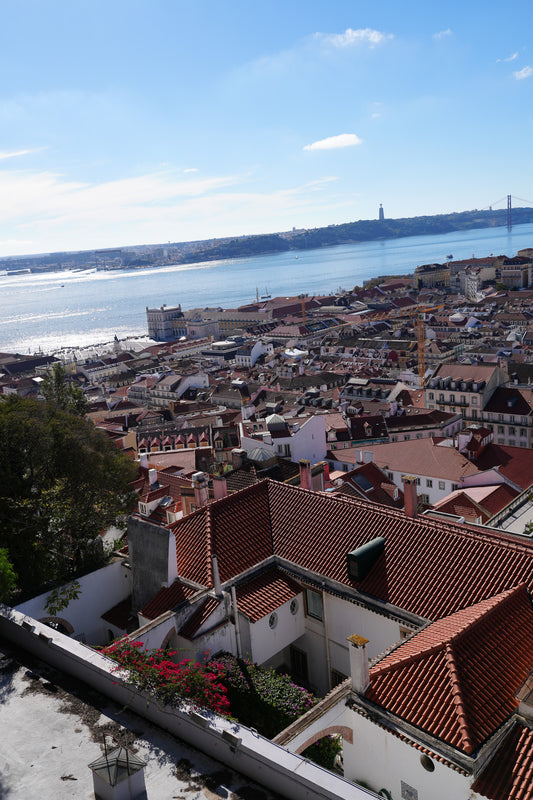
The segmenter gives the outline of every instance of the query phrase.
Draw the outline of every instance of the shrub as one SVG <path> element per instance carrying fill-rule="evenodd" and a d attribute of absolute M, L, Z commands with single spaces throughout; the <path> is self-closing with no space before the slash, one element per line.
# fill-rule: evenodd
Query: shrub
<path fill-rule="evenodd" d="M 302 755 L 315 763 L 328 769 L 333 771 L 336 756 L 342 752 L 342 737 L 338 735 L 328 735 L 323 737 L 305 750 Z"/>
<path fill-rule="evenodd" d="M 101 652 L 117 662 L 120 668 L 126 669 L 129 674 L 129 682 L 136 686 L 141 690 L 150 693 L 163 703 L 177 707 L 186 702 L 226 716 L 229 712 L 229 703 L 225 686 L 221 683 L 222 667 L 216 660 L 205 666 L 187 659 L 176 663 L 171 660 L 176 651 L 154 650 L 145 652 L 142 642 L 119 641 L 103 648 Z"/>
<path fill-rule="evenodd" d="M 239 659 L 229 655 L 224 655 L 216 661 L 222 667 L 221 680 L 227 688 L 232 714 L 243 724 L 255 727 L 260 733 L 271 738 L 308 710 L 317 702 L 317 698 L 304 688 L 294 683 L 288 675 L 280 675 L 272 669 L 262 669 L 249 660 Z"/>

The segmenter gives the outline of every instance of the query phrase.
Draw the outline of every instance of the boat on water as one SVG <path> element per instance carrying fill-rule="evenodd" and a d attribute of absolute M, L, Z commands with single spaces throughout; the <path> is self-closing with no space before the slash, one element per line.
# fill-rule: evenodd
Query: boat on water
<path fill-rule="evenodd" d="M 453 254 L 447 254 L 445 259 L 449 261 L 453 259 Z"/>

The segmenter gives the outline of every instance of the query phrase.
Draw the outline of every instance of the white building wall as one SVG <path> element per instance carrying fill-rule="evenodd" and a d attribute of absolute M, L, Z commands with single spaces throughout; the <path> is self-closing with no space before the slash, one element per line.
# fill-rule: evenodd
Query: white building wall
<path fill-rule="evenodd" d="M 472 794 L 469 787 L 472 779 L 457 772 L 438 761 L 432 760 L 435 770 L 429 773 L 421 764 L 422 753 L 418 750 L 357 713 L 347 709 L 344 723 L 353 728 L 353 745 L 344 740 L 344 762 L 345 778 L 354 781 L 364 781 L 367 786 L 376 792 L 386 789 L 393 798 L 411 797 L 420 800 L 473 800 L 477 795 Z M 408 788 L 414 789 L 417 794 L 408 794 Z"/>
<path fill-rule="evenodd" d="M 273 657 L 277 653 L 285 648 L 298 638 L 303 635 L 305 627 L 305 619 L 302 594 L 297 597 L 298 609 L 294 616 L 290 611 L 290 601 L 285 603 L 276 610 L 277 624 L 272 628 L 269 623 L 270 614 L 250 625 L 251 649 L 250 657 L 255 663 L 262 664 Z"/>
<path fill-rule="evenodd" d="M 125 599 L 131 594 L 132 584 L 131 568 L 125 566 L 125 561 L 117 561 L 78 579 L 81 590 L 79 598 L 71 601 L 65 609 L 57 613 L 56 617 L 69 623 L 74 629 L 72 636 L 95 645 L 107 644 L 109 638 L 107 632 L 110 626 L 100 616 Z M 51 592 L 47 592 L 16 606 L 17 610 L 38 620 L 53 616 L 44 607 Z"/>

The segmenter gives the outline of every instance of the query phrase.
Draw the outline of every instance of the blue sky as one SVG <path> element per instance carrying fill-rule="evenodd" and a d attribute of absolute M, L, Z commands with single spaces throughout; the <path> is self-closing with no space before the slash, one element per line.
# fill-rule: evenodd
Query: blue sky
<path fill-rule="evenodd" d="M 176 241 L 312 227 L 375 217 L 380 201 L 391 218 L 486 207 L 508 194 L 531 200 L 533 51 L 529 41 L 533 12 L 530 0 L 449 2 L 326 0 L 243 1 L 231 0 L 0 0 L 0 255 Z"/>

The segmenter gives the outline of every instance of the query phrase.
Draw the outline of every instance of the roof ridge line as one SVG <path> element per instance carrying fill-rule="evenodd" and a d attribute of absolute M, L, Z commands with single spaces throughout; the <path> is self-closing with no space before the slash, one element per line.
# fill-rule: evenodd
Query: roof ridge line
<path fill-rule="evenodd" d="M 450 642 L 446 642 L 444 649 L 445 660 L 451 679 L 451 693 L 456 712 L 459 722 L 461 739 L 463 743 L 464 750 L 469 754 L 473 752 L 473 746 L 461 689 L 461 684 L 457 667 L 455 661 L 455 657 L 452 646 Z"/>
<path fill-rule="evenodd" d="M 213 555 L 216 555 L 216 550 L 213 546 L 213 529 L 210 505 L 209 503 L 205 506 L 206 526 L 206 550 L 207 572 L 207 578 L 212 587 L 214 584 L 213 561 Z"/>
<path fill-rule="evenodd" d="M 461 637 L 468 631 L 474 629 L 486 619 L 488 615 L 492 613 L 496 607 L 508 602 L 516 596 L 522 589 L 528 590 L 523 581 L 514 586 L 499 593 L 479 602 L 481 603 L 487 602 L 487 608 L 482 611 L 470 622 L 466 622 L 456 633 L 451 635 L 446 641 L 450 644 Z M 471 608 L 479 604 L 474 604 Z M 460 611 L 454 613 L 463 613 Z"/>

